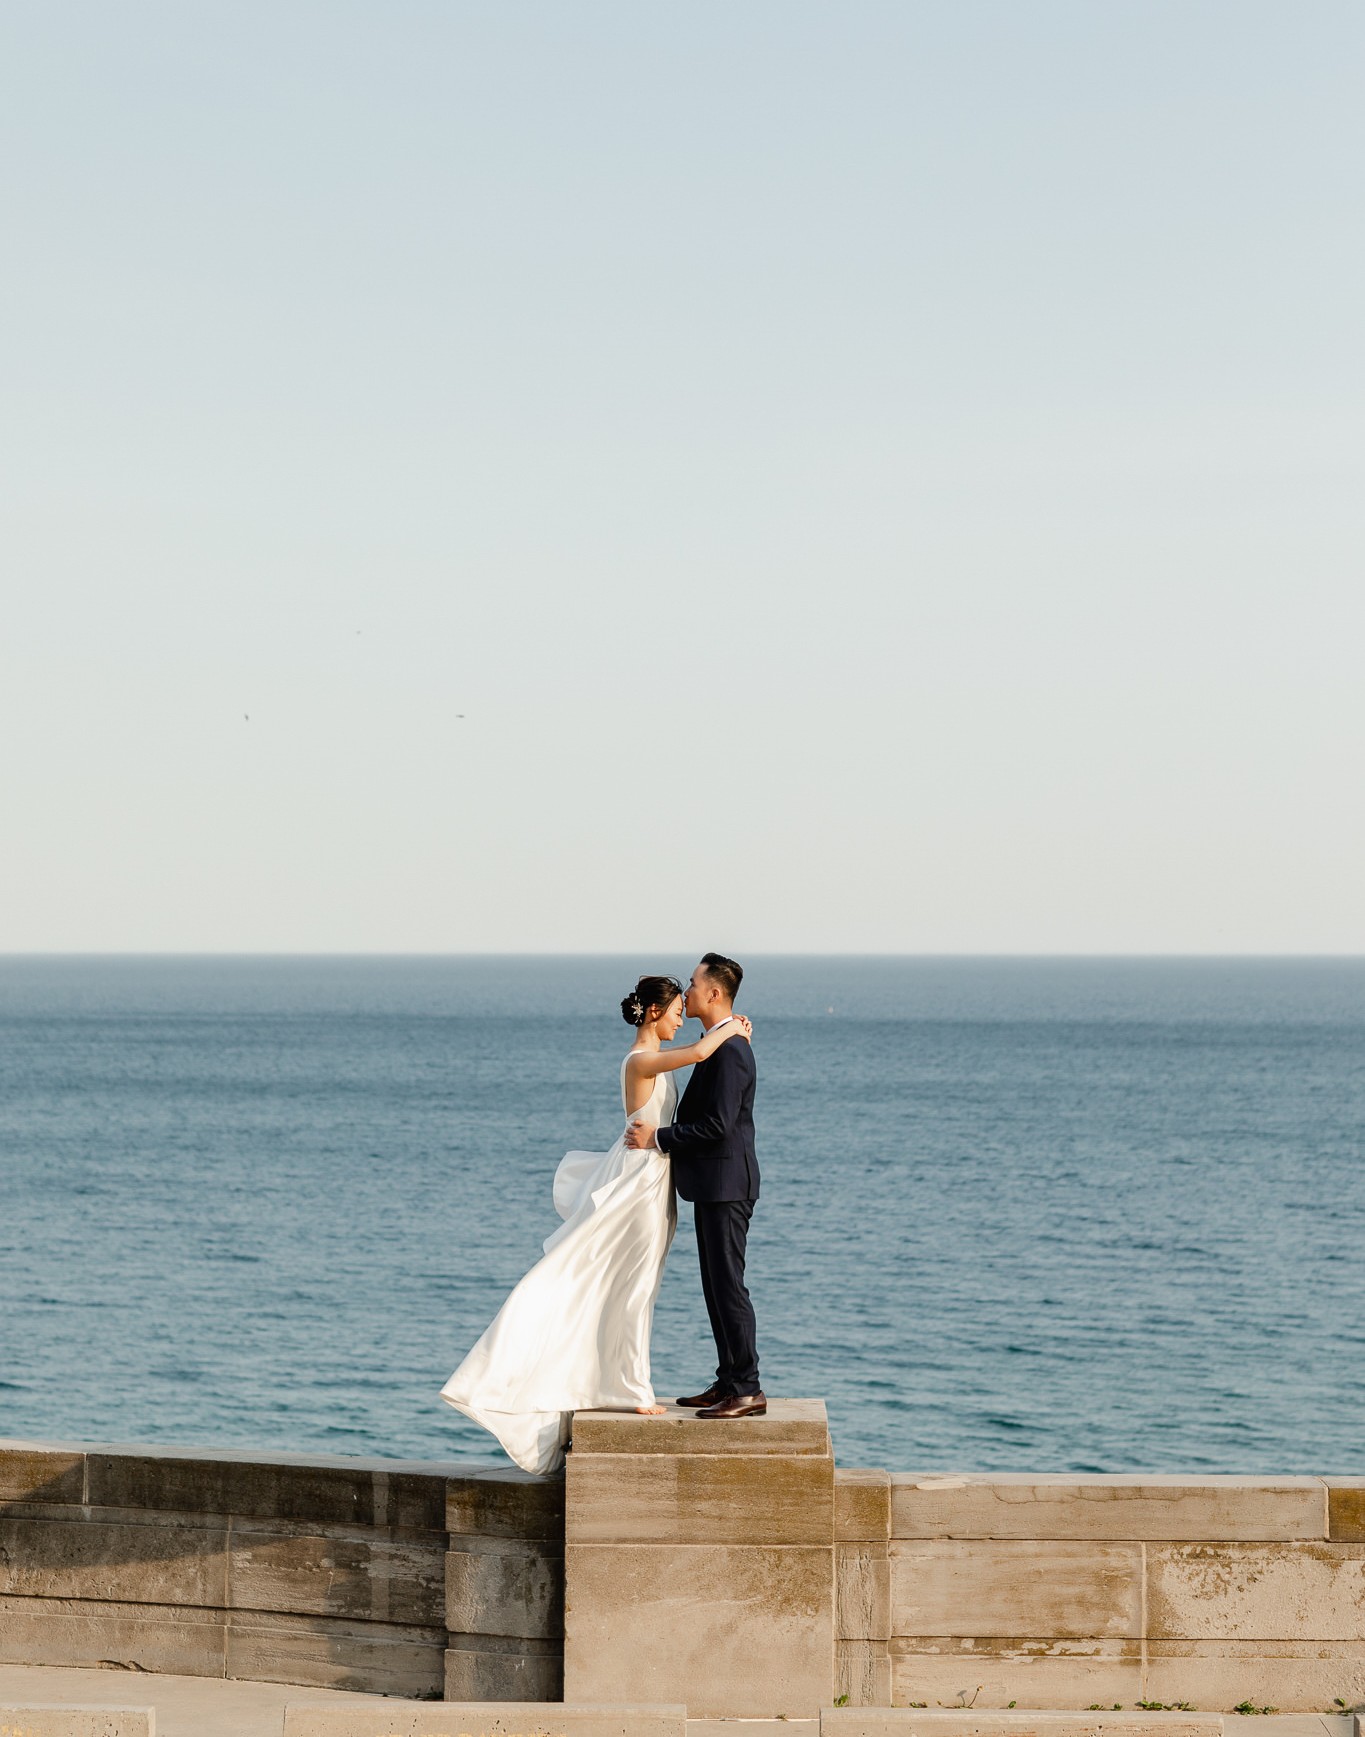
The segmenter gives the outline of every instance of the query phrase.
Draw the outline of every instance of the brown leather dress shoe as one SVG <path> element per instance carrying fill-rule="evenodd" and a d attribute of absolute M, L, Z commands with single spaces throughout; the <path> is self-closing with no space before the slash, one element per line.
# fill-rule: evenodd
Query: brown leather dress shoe
<path fill-rule="evenodd" d="M 733 1419 L 764 1415 L 766 1411 L 766 1397 L 760 1391 L 752 1395 L 729 1395 L 714 1404 L 698 1411 L 698 1417 L 709 1419 Z"/>
<path fill-rule="evenodd" d="M 697 1409 L 710 1406 L 725 1397 L 727 1391 L 717 1380 L 701 1394 L 680 1398 L 675 1402 L 679 1407 Z"/>

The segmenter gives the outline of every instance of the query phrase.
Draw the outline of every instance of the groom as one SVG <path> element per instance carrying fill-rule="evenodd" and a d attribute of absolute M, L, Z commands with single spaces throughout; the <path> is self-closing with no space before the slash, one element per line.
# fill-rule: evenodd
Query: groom
<path fill-rule="evenodd" d="M 703 1290 L 718 1353 L 717 1379 L 704 1393 L 679 1399 L 678 1405 L 696 1409 L 699 1418 L 732 1419 L 765 1414 L 767 1404 L 759 1382 L 754 1313 L 744 1279 L 747 1232 L 759 1190 L 752 1109 L 757 1071 L 750 1043 L 732 1039 L 695 1067 L 672 1124 L 655 1129 L 637 1120 L 630 1125 L 625 1140 L 631 1148 L 655 1148 L 670 1157 L 677 1194 L 692 1202 Z M 733 1004 L 744 973 L 736 961 L 708 952 L 694 971 L 684 997 L 684 1013 L 699 1020 L 708 1033 L 733 1018 Z"/>

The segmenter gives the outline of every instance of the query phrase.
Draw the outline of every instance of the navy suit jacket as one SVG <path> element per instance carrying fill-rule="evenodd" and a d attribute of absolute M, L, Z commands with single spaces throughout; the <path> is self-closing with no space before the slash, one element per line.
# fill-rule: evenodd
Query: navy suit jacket
<path fill-rule="evenodd" d="M 759 1197 L 759 1172 L 755 1154 L 753 1113 L 756 1067 L 751 1044 L 738 1036 L 728 1041 L 694 1069 L 673 1124 L 657 1129 L 658 1148 L 670 1157 L 676 1193 L 689 1202 L 752 1201 Z"/>

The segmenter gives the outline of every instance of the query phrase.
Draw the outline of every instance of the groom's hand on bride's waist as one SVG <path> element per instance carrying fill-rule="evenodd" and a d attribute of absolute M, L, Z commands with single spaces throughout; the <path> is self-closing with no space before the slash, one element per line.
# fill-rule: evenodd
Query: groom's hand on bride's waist
<path fill-rule="evenodd" d="M 656 1127 L 646 1122 L 634 1121 L 628 1125 L 625 1136 L 626 1146 L 631 1149 L 657 1149 Z"/>

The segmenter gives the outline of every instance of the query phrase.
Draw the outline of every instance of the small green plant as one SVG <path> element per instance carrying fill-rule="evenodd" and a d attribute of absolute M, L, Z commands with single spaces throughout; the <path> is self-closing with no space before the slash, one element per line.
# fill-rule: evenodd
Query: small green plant
<path fill-rule="evenodd" d="M 836 1707 L 846 1707 L 850 1701 L 847 1692 L 835 1697 L 833 1704 Z"/>
<path fill-rule="evenodd" d="M 1278 1709 L 1273 1706 L 1257 1706 L 1248 1700 L 1244 1700 L 1232 1709 L 1234 1713 L 1245 1715 L 1268 1715 L 1276 1713 Z"/>
<path fill-rule="evenodd" d="M 1087 1710 L 1112 1710 L 1117 1711 L 1122 1710 L 1122 1704 L 1117 1703 L 1113 1704 L 1112 1709 L 1104 1707 L 1101 1703 L 1092 1703 Z"/>
<path fill-rule="evenodd" d="M 1135 1705 L 1139 1709 L 1148 1710 L 1197 1711 L 1192 1704 L 1187 1702 L 1171 1703 L 1164 1703 L 1154 1700 L 1139 1700 Z"/>
<path fill-rule="evenodd" d="M 1012 1700 L 1007 1704 L 1008 1708 L 1014 1708 L 1017 1704 L 1015 1700 Z"/>

